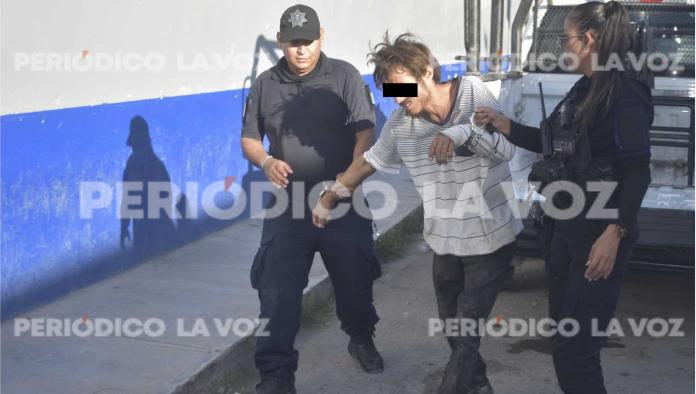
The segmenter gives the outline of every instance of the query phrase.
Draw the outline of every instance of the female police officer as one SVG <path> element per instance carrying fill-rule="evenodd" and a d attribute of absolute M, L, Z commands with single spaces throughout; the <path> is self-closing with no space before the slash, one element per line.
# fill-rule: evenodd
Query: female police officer
<path fill-rule="evenodd" d="M 572 219 L 555 220 L 545 258 L 550 280 L 549 305 L 550 316 L 557 322 L 567 318 L 574 319 L 579 329 L 575 335 L 555 335 L 553 342 L 553 360 L 560 386 L 565 393 L 606 393 L 600 362 L 600 349 L 605 339 L 597 333 L 604 332 L 615 311 L 626 266 L 637 237 L 636 216 L 650 181 L 649 159 L 650 151 L 648 132 L 654 118 L 649 86 L 625 66 L 626 56 L 632 44 L 632 35 L 626 10 L 621 4 L 611 1 L 606 3 L 590 2 L 575 6 L 567 16 L 561 41 L 565 53 L 578 61 L 566 63 L 583 74 L 547 120 L 553 136 L 553 158 L 535 165 L 537 179 L 569 180 L 582 188 L 580 200 L 585 200 L 583 212 Z M 535 152 L 543 152 L 539 129 L 522 125 L 489 108 L 478 108 L 475 123 L 490 124 L 506 135 L 512 143 Z M 606 206 L 619 209 L 614 219 L 594 219 L 587 211 L 598 195 L 588 191 L 588 183 L 596 180 L 613 180 L 616 186 Z M 553 197 L 553 205 L 568 205 L 568 199 Z"/>

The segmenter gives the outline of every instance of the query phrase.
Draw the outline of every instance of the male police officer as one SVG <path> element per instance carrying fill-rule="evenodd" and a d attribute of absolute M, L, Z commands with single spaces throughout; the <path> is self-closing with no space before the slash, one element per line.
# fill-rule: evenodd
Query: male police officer
<path fill-rule="evenodd" d="M 299 353 L 292 347 L 299 327 L 302 295 L 315 252 L 320 252 L 334 287 L 337 313 L 344 330 L 351 338 L 347 349 L 366 372 L 375 373 L 383 371 L 383 362 L 372 341 L 375 324 L 379 320 L 373 305 L 372 284 L 379 271 L 373 252 L 372 220 L 360 216 L 353 208 L 328 231 L 322 231 L 312 226 L 309 192 L 324 181 L 332 180 L 350 164 L 354 157 L 360 157 L 373 143 L 374 114 L 360 74 L 355 68 L 346 62 L 326 57 L 321 51 L 323 32 L 316 13 L 312 8 L 302 5 L 289 7 L 282 15 L 277 39 L 284 55 L 277 65 L 263 73 L 255 81 L 248 97 L 243 120 L 242 145 L 246 157 L 254 164 L 263 169 L 269 181 L 287 191 L 290 203 L 278 217 L 264 219 L 260 248 L 253 261 L 251 273 L 252 286 L 258 290 L 261 307 L 260 317 L 268 320 L 269 337 L 257 336 L 255 362 L 262 379 L 257 388 L 258 393 L 293 393 Z M 270 149 L 266 152 L 262 143 L 264 134 L 268 138 Z M 300 210 L 293 206 L 298 199 L 304 203 Z"/>

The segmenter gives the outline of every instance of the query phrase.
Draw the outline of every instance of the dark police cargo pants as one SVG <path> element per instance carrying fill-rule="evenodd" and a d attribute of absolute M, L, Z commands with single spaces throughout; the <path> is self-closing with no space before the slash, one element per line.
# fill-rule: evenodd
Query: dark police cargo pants
<path fill-rule="evenodd" d="M 280 220 L 265 220 L 260 247 L 253 261 L 251 272 L 252 287 L 257 289 L 261 307 L 260 318 L 269 320 L 266 329 L 271 336 L 257 336 L 255 358 L 256 366 L 262 378 L 293 379 L 298 363 L 298 353 L 294 348 L 295 337 L 299 329 L 303 289 L 308 285 L 308 276 L 315 253 L 319 251 L 332 282 L 335 295 L 337 315 L 341 322 L 341 327 L 349 336 L 372 336 L 375 325 L 379 319 L 374 308 L 372 290 L 373 280 L 380 275 L 379 264 L 374 256 L 371 220 L 360 217 L 351 210 L 345 217 L 333 221 L 324 229 L 315 228 L 311 223 L 311 219 L 297 220 L 290 224 Z"/>
<path fill-rule="evenodd" d="M 516 243 L 514 242 L 502 247 L 490 254 L 476 256 L 434 255 L 433 262 L 433 278 L 440 319 L 470 319 L 473 323 L 481 319 L 487 319 L 496 300 L 502 282 L 510 270 Z M 441 382 L 439 394 L 462 393 L 473 385 L 481 385 L 487 383 L 486 366 L 479 352 L 480 337 L 465 334 L 457 336 L 446 336 L 452 352 Z M 480 328 L 476 323 L 476 331 Z"/>
<path fill-rule="evenodd" d="M 598 334 L 605 332 L 618 304 L 621 287 L 635 241 L 628 239 L 621 240 L 612 272 L 607 279 L 600 279 L 590 282 L 584 278 L 589 254 L 593 244 L 605 229 L 607 225 L 600 221 L 580 218 L 555 222 L 545 266 L 549 275 L 549 315 L 557 322 L 570 317 L 580 323 L 577 335 L 567 337 L 556 334 L 553 338 L 553 360 L 560 387 L 567 394 L 599 394 L 606 393 L 600 361 L 600 350 L 606 341 L 606 337 Z"/>

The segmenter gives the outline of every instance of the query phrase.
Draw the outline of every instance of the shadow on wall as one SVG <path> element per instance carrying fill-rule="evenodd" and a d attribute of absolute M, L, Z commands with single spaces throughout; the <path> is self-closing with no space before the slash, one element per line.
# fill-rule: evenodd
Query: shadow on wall
<path fill-rule="evenodd" d="M 13 246 L 13 250 L 3 247 L 2 322 L 6 320 L 77 290 L 134 267 L 151 258 L 166 253 L 244 218 L 216 219 L 201 212 L 201 199 L 197 195 L 192 199 L 172 187 L 172 178 L 179 179 L 177 186 L 191 180 L 205 186 L 220 179 L 220 173 L 234 174 L 223 178 L 231 180 L 245 172 L 235 173 L 239 165 L 234 162 L 236 146 L 220 149 L 220 139 L 187 134 L 188 126 L 181 129 L 183 134 L 174 135 L 177 131 L 166 117 L 157 118 L 157 128 L 169 131 L 166 141 L 153 141 L 150 127 L 144 116 L 119 113 L 120 104 L 109 104 L 98 109 L 109 113 L 93 119 L 106 119 L 96 127 L 104 131 L 113 116 L 130 120 L 127 138 L 110 141 L 112 148 L 114 143 L 128 145 L 132 150 L 120 175 L 117 167 L 112 178 L 100 170 L 109 166 L 104 163 L 123 162 L 123 157 L 108 151 L 111 134 L 102 133 L 98 144 L 90 145 L 90 140 L 78 140 L 85 147 L 83 156 L 67 152 L 63 143 L 77 140 L 73 135 L 65 139 L 65 133 L 53 133 L 61 137 L 51 144 L 63 161 L 53 166 L 60 170 L 52 172 L 68 180 L 64 182 L 93 182 L 97 179 L 117 190 L 109 180 L 131 182 L 133 186 L 123 188 L 120 207 L 110 203 L 108 207 L 94 209 L 94 215 L 86 219 L 78 216 L 78 209 L 59 212 L 54 208 L 49 212 L 34 210 L 25 212 L 41 213 L 41 228 L 34 225 L 38 220 L 30 215 L 30 221 L 16 219 L 23 212 L 16 207 L 26 204 L 20 197 L 27 195 L 52 207 L 57 204 L 55 196 L 43 194 L 10 194 L 15 190 L 22 190 L 4 173 L 10 169 L 20 173 L 24 168 L 20 162 L 3 160 L 3 193 L 3 207 L 3 237 L 19 238 L 24 242 Z M 221 210 L 229 209 L 235 202 L 235 196 L 226 189 L 226 193 L 217 193 L 214 204 Z M 34 122 L 17 122 L 3 118 L 6 123 L 15 126 L 12 136 L 22 135 L 18 132 L 28 130 L 35 134 Z M 22 259 L 16 249 L 34 240 L 36 255 Z M 153 150 L 153 143 L 168 153 L 167 162 L 176 169 L 173 175 Z M 68 208 L 82 206 L 77 188 L 70 189 Z M 63 113 L 82 110 L 71 109 L 57 113 L 65 123 L 82 117 Z M 210 162 L 210 171 L 185 165 L 189 161 L 203 165 Z M 210 100 L 223 102 L 233 94 L 214 94 Z M 193 106 L 183 117 L 200 114 L 201 108 Z M 69 253 L 59 247 L 72 243 L 72 257 L 63 257 Z M 76 120 L 74 124 L 80 125 L 79 132 L 91 129 Z M 216 127 L 228 134 L 230 129 L 214 123 Z M 53 243 L 36 246 L 38 241 L 46 239 Z M 207 95 L 203 95 L 206 102 L 199 107 L 210 108 Z M 53 247 L 52 253 L 42 254 L 48 245 Z M 79 167 L 79 172 L 67 172 L 68 167 Z M 155 206 L 148 206 L 148 200 L 159 201 Z M 234 121 L 238 115 L 233 112 L 228 117 Z M 166 136 L 159 130 L 157 136 L 163 140 Z M 14 156 L 29 157 L 20 151 Z M 168 112 L 172 107 L 168 104 L 163 110 Z M 105 151 L 91 149 L 96 145 Z M 148 106 L 147 111 L 159 115 Z M 207 145 L 209 141 L 218 141 L 213 145 Z M 10 140 L 16 147 L 19 141 Z M 38 155 L 43 159 L 52 156 Z M 3 134 L 3 144 L 8 138 Z M 200 214 L 190 215 L 191 210 Z M 208 132 L 219 131 L 205 128 Z M 83 245 L 93 246 L 87 250 Z M 46 233 L 37 233 L 38 228 Z"/>
<path fill-rule="evenodd" d="M 176 195 L 172 189 L 172 180 L 165 165 L 154 152 L 147 122 L 142 116 L 137 115 L 131 119 L 128 139 L 126 145 L 131 146 L 132 152 L 128 158 L 123 173 L 123 189 L 120 210 L 120 232 L 119 241 L 121 249 L 134 264 L 165 253 L 240 220 L 248 218 L 250 213 L 248 203 L 237 217 L 232 219 L 224 219 L 206 218 L 198 221 L 192 214 L 191 206 L 187 196 L 182 192 Z M 250 165 L 242 183 L 242 188 L 248 195 L 252 181 L 265 181 L 265 175 L 260 171 L 254 171 Z M 221 211 L 235 205 L 235 198 L 216 200 L 216 204 Z M 231 184 L 234 180 L 233 176 L 225 180 Z M 134 186 L 130 190 L 124 186 L 129 183 Z M 225 190 L 230 189 L 228 184 Z M 127 247 L 130 242 L 132 247 Z"/>
<path fill-rule="evenodd" d="M 134 116 L 131 121 L 127 145 L 132 148 L 132 152 L 127 161 L 123 176 L 124 188 L 121 207 L 120 246 L 122 250 L 126 251 L 126 240 L 132 240 L 132 249 L 134 256 L 137 260 L 160 254 L 174 247 L 178 242 L 177 232 L 173 220 L 171 180 L 168 172 L 164 164 L 157 156 L 153 150 L 148 125 L 144 118 L 140 116 Z M 133 230 L 132 239 L 129 228 L 131 221 Z M 135 190 L 129 190 L 127 184 L 132 184 Z M 153 207 L 152 201 L 159 202 Z"/>

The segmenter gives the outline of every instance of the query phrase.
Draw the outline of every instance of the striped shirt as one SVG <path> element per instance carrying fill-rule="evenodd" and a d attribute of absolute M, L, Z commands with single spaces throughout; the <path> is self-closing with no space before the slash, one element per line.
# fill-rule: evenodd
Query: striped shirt
<path fill-rule="evenodd" d="M 497 100 L 478 78 L 464 77 L 459 84 L 455 106 L 449 119 L 442 125 L 435 124 L 421 117 L 410 117 L 402 107 L 395 110 L 383 127 L 379 139 L 371 149 L 364 154 L 365 159 L 376 169 L 388 173 L 398 173 L 402 164 L 406 166 L 423 201 L 424 211 L 424 239 L 437 255 L 450 254 L 461 256 L 489 254 L 513 241 L 522 228 L 513 191 L 508 163 L 515 153 L 515 147 L 501 134 L 496 131 L 490 133 L 469 123 L 474 109 L 482 105 L 503 112 Z M 442 133 L 450 137 L 458 148 L 453 160 L 443 165 L 428 159 L 430 146 L 437 133 Z"/>

